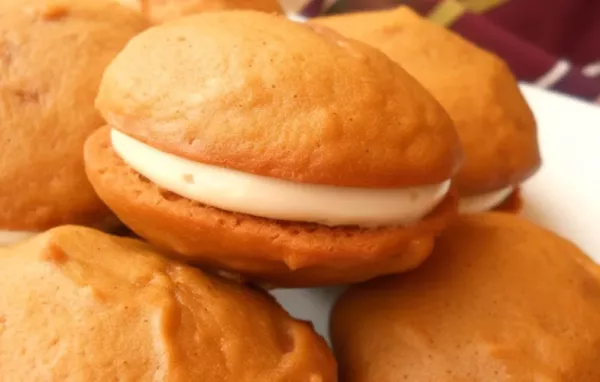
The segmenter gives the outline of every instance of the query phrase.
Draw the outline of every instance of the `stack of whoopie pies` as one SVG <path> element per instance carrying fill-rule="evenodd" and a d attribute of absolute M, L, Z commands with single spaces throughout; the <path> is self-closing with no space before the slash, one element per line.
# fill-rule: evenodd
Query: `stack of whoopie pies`
<path fill-rule="evenodd" d="M 367 13 L 298 24 L 261 7 L 266 3 L 184 1 L 139 3 L 150 20 L 162 24 L 149 29 L 143 15 L 112 0 L 0 0 L 0 165 L 0 244 L 0 270 L 0 379 L 10 381 L 154 381 L 267 382 L 510 381 L 514 380 L 599 381 L 600 373 L 600 269 L 573 245 L 507 212 L 519 210 L 518 186 L 540 165 L 535 122 L 511 74 L 500 59 L 423 20 L 406 8 L 380 13 Z M 263 288 L 321 286 L 351 283 L 332 315 L 332 343 L 338 360 L 311 326 L 290 317 Z M 122 222 L 137 238 L 116 237 L 103 232 Z M 179 18 L 175 16 L 232 7 L 267 11 L 217 11 Z M 505 212 L 479 213 L 493 208 Z"/>

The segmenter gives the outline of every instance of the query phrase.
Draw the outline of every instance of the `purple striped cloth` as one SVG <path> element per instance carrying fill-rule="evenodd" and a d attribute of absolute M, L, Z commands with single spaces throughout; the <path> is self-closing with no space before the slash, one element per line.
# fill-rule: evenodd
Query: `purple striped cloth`
<path fill-rule="evenodd" d="M 497 54 L 505 60 L 520 80 L 565 93 L 587 100 L 600 102 L 600 0 L 407 0 L 403 1 L 383 0 L 343 0 L 339 1 L 313 0 L 307 2 L 298 15 L 309 18 L 324 14 L 392 8 L 401 4 L 409 5 L 422 15 L 442 24 L 480 46 Z"/>

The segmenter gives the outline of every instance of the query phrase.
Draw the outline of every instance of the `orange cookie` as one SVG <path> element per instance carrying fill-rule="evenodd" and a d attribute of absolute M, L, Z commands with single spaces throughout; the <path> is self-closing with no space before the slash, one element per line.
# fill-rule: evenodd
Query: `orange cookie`
<path fill-rule="evenodd" d="M 151 20 L 156 23 L 161 23 L 184 16 L 198 13 L 211 11 L 238 10 L 255 10 L 270 13 L 281 13 L 283 12 L 278 0 L 118 0 L 122 4 L 142 12 Z"/>
<path fill-rule="evenodd" d="M 418 269 L 403 275 L 388 277 L 351 287 L 335 306 L 331 322 L 332 338 L 341 371 L 340 379 L 347 382 L 446 381 L 569 381 L 594 382 L 600 380 L 600 287 L 596 265 L 571 243 L 523 219 L 509 214 L 489 213 L 461 217 L 441 236 L 431 257 Z"/>
<path fill-rule="evenodd" d="M 461 197 L 461 212 L 481 212 L 501 205 L 522 182 L 533 174 L 541 165 L 534 117 L 518 88 L 516 80 L 505 63 L 495 55 L 479 48 L 455 34 L 422 18 L 409 8 L 404 6 L 392 10 L 351 14 L 315 19 L 316 23 L 329 27 L 343 34 L 369 44 L 381 50 L 398 63 L 419 81 L 447 110 L 454 122 L 465 151 L 465 163 L 454 179 L 455 184 Z"/>
<path fill-rule="evenodd" d="M 0 2 L 0 114 L 0 245 L 11 242 L 60 224 L 74 223 L 106 227 L 116 224 L 116 220 L 96 195 L 86 177 L 83 164 L 83 143 L 89 134 L 104 124 L 93 104 L 103 70 L 130 38 L 144 29 L 147 24 L 140 16 L 109 1 L 59 0 L 13 0 Z"/>
<path fill-rule="evenodd" d="M 106 71 L 96 103 L 110 125 L 94 134 L 85 145 L 88 177 L 101 197 L 134 232 L 189 262 L 239 272 L 254 280 L 294 286 L 327 284 L 363 280 L 382 274 L 398 272 L 417 266 L 430 252 L 434 237 L 454 214 L 457 206 L 448 185 L 461 160 L 460 144 L 450 119 L 439 104 L 405 72 L 380 52 L 327 30 L 319 32 L 277 16 L 257 12 L 241 11 L 197 15 L 151 29 L 135 38 Z"/>
<path fill-rule="evenodd" d="M 337 381 L 335 360 L 325 343 L 308 324 L 294 320 L 265 292 L 254 291 L 222 279 L 206 275 L 196 269 L 162 258 L 146 244 L 133 239 L 119 238 L 87 228 L 68 226 L 53 229 L 26 242 L 0 250 L 0 360 L 3 381 L 147 381 L 276 382 Z"/>

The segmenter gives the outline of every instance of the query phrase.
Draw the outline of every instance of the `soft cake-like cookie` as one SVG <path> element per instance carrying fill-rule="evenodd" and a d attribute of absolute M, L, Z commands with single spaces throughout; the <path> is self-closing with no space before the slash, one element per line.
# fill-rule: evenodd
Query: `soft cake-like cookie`
<path fill-rule="evenodd" d="M 147 244 L 131 239 L 114 237 L 88 228 L 68 226 L 53 229 L 31 240 L 0 250 L 0 368 L 3 381 L 137 381 L 288 382 L 337 382 L 335 361 L 323 339 L 318 336 L 308 324 L 294 320 L 265 292 L 250 290 L 231 282 L 207 275 L 196 269 L 163 258 Z"/>
<path fill-rule="evenodd" d="M 252 279 L 284 285 L 314 285 L 363 280 L 382 274 L 398 272 L 417 266 L 429 253 L 435 236 L 455 213 L 456 207 L 449 180 L 460 164 L 462 150 L 450 119 L 439 104 L 408 74 L 377 50 L 327 30 L 315 30 L 279 17 L 255 11 L 200 14 L 156 27 L 135 38 L 106 71 L 96 103 L 109 125 L 92 136 L 86 144 L 86 170 L 99 195 L 133 231 L 186 261 L 241 273 Z"/>
<path fill-rule="evenodd" d="M 600 285 L 597 266 L 570 242 L 523 219 L 510 214 L 488 213 L 461 217 L 441 236 L 431 257 L 419 268 L 406 274 L 388 277 L 351 287 L 334 307 L 331 321 L 332 339 L 340 367 L 340 379 L 347 382 L 394 382 L 403 380 L 429 382 L 463 381 L 484 382 L 524 381 L 591 382 L 600 380 Z"/>
<path fill-rule="evenodd" d="M 460 209 L 464 212 L 480 212 L 498 207 L 507 210 L 519 209 L 520 205 L 517 201 L 519 184 L 532 175 L 541 165 L 534 117 L 518 88 L 516 80 L 505 63 L 497 56 L 479 48 L 455 34 L 422 18 L 405 5 L 392 10 L 348 14 L 314 19 L 315 23 L 329 27 L 347 36 L 369 44 L 379 49 L 397 62 L 419 81 L 445 108 L 453 120 L 465 151 L 465 163 L 454 179 L 455 184 L 461 197 Z M 514 201 L 503 204 L 503 200 L 512 199 Z"/>
<path fill-rule="evenodd" d="M 93 105 L 102 73 L 107 65 L 132 37 L 143 30 L 147 24 L 140 16 L 110 1 L 56 0 L 9 0 L 0 3 L 0 245 L 10 243 L 57 225 L 71 222 L 108 228 L 117 221 L 96 195 L 85 175 L 83 163 L 83 143 L 89 134 L 105 123 Z"/>
<path fill-rule="evenodd" d="M 156 23 L 161 23 L 188 15 L 204 12 L 213 11 L 238 10 L 255 10 L 270 13 L 282 13 L 282 9 L 278 0 L 117 0 L 122 4 L 142 12 L 151 20 Z"/>

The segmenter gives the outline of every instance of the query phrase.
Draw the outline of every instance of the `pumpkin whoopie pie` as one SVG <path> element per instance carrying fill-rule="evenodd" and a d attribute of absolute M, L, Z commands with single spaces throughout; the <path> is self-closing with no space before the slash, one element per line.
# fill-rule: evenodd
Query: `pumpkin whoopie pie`
<path fill-rule="evenodd" d="M 134 232 L 189 262 L 241 273 L 254 280 L 292 286 L 328 284 L 363 280 L 379 275 L 398 272 L 418 266 L 431 250 L 433 239 L 455 214 L 457 205 L 449 184 L 462 159 L 459 140 L 446 112 L 415 80 L 382 53 L 323 28 L 312 29 L 281 17 L 250 11 L 201 14 L 155 27 L 135 37 L 106 70 L 96 104 L 110 125 L 96 132 L 86 143 L 85 156 L 88 176 L 102 199 Z"/>
<path fill-rule="evenodd" d="M 255 10 L 270 13 L 283 13 L 282 9 L 278 0 L 119 0 L 122 4 L 142 12 L 145 15 L 152 21 L 156 23 L 160 23 L 185 16 L 203 12 L 214 11 L 237 10 Z"/>
<path fill-rule="evenodd" d="M 486 213 L 460 216 L 441 236 L 432 255 L 420 268 L 402 275 L 390 276 L 351 287 L 341 298 L 334 308 L 331 321 L 332 340 L 340 368 L 340 379 L 346 382 L 447 381 L 497 382 L 510 381 L 572 381 L 591 382 L 600 381 L 600 282 L 592 270 L 592 261 L 573 244 L 515 215 L 498 213 Z"/>
<path fill-rule="evenodd" d="M 496 208 L 507 210 L 520 209 L 517 189 L 519 184 L 535 173 L 541 163 L 534 117 L 519 89 L 516 80 L 505 63 L 497 56 L 481 49 L 454 33 L 421 17 L 408 7 L 402 6 L 391 10 L 348 14 L 314 19 L 315 23 L 327 26 L 347 36 L 369 44 L 381 50 L 398 63 L 419 81 L 447 110 L 454 122 L 465 151 L 465 163 L 453 180 L 461 197 L 460 208 L 462 212 L 480 212 Z"/>
<path fill-rule="evenodd" d="M 109 228 L 118 222 L 96 195 L 85 174 L 83 162 L 83 143 L 90 133 L 105 124 L 93 105 L 102 73 L 107 65 L 132 37 L 146 28 L 147 24 L 141 16 L 110 1 L 62 0 L 11 0 L 0 2 L 0 245 L 11 243 L 57 225 L 75 223 Z"/>
<path fill-rule="evenodd" d="M 0 362 L 3 381 L 145 381 L 278 382 L 337 382 L 335 361 L 324 340 L 313 331 L 309 324 L 294 320 L 265 292 L 247 289 L 238 284 L 204 274 L 200 270 L 165 259 L 147 244 L 133 239 L 114 237 L 89 228 L 66 226 L 53 229 L 30 240 L 0 250 Z"/>

